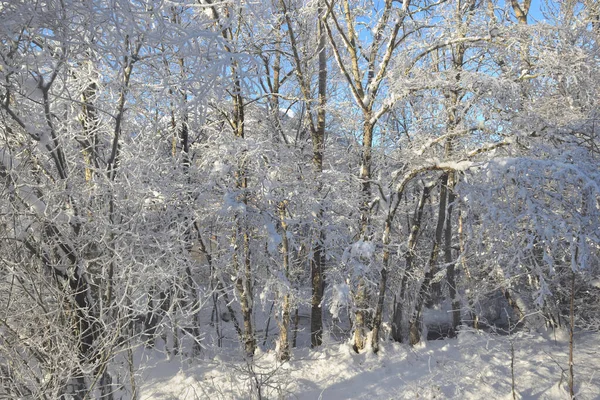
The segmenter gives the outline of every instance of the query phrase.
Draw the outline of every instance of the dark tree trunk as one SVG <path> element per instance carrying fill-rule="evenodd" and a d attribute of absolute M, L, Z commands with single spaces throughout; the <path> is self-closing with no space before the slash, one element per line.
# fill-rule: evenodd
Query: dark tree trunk
<path fill-rule="evenodd" d="M 323 326 L 322 315 L 322 303 L 325 284 L 324 274 L 325 254 L 324 250 L 325 234 L 322 225 L 324 214 L 321 204 L 316 219 L 318 241 L 313 250 L 313 256 L 311 260 L 311 280 L 312 288 L 311 311 L 311 346 L 314 347 L 320 346 L 322 342 Z M 323 25 L 323 21 L 319 18 L 318 27 L 319 42 L 317 51 L 318 55 L 319 68 L 318 77 L 318 99 L 317 120 L 316 129 L 312 132 L 313 152 L 313 168 L 319 180 L 318 185 L 318 196 L 321 202 L 322 190 L 321 176 L 323 169 L 323 160 L 325 129 L 326 118 L 325 109 L 327 99 L 326 94 L 327 72 L 327 61 L 325 45 L 325 34 Z M 323 14 L 324 10 L 323 4 L 319 1 L 318 10 L 319 17 Z"/>
<path fill-rule="evenodd" d="M 452 305 L 452 327 L 451 334 L 454 335 L 461 322 L 461 317 L 460 302 L 457 297 L 456 278 L 455 263 L 452 256 L 452 218 L 453 204 L 455 200 L 455 195 L 452 189 L 454 185 L 454 180 L 455 172 L 450 172 L 448 178 L 448 205 L 445 230 L 444 235 L 444 260 L 447 266 L 447 279 L 449 290 L 449 294 Z"/>
<path fill-rule="evenodd" d="M 408 242 L 408 249 L 405 255 L 405 269 L 402 278 L 400 288 L 400 292 L 395 301 L 394 310 L 392 318 L 392 338 L 398 342 L 403 342 L 402 333 L 402 323 L 404 298 L 408 282 L 408 278 L 412 273 L 414 268 L 415 250 L 423 216 L 425 203 L 428 199 L 433 186 L 423 186 L 423 188 L 418 205 L 413 217 Z"/>
<path fill-rule="evenodd" d="M 431 282 L 436 272 L 437 272 L 435 267 L 437 260 L 444 231 L 444 225 L 446 217 L 447 191 L 448 174 L 446 171 L 442 176 L 441 180 L 440 197 L 440 201 L 438 215 L 438 219 L 434 238 L 425 276 L 418 293 L 416 301 L 417 302 L 411 319 L 409 322 L 409 341 L 411 345 L 417 344 L 421 338 L 422 311 L 425 304 L 431 304 L 431 300 L 432 286 Z"/>

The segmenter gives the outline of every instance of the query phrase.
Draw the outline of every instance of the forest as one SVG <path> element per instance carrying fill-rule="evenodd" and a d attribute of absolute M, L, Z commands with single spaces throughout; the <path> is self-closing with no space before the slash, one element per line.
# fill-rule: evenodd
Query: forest
<path fill-rule="evenodd" d="M 600 33 L 600 3 L 587 0 L 0 0 L 0 399 L 93 399 L 460 398 L 597 398 L 600 386 L 598 355 L 582 356 L 600 344 L 600 132 Z M 467 354 L 476 354 L 479 363 L 500 357 L 490 342 L 503 350 L 497 385 L 487 384 Z M 376 372 L 380 368 L 415 375 L 399 382 Z M 547 360 L 525 368 L 539 353 L 549 345 Z M 542 366 L 549 371 L 543 378 L 524 377 Z M 332 373 L 331 393 L 318 375 Z M 431 361 L 445 352 L 458 360 Z M 547 377 L 547 392 L 532 388 Z"/>

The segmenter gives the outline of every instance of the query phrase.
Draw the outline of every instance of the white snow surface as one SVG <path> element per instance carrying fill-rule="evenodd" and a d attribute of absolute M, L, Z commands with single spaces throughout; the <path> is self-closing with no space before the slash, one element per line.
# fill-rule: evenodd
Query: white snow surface
<path fill-rule="evenodd" d="M 348 343 L 329 343 L 316 350 L 295 349 L 293 359 L 287 363 L 277 363 L 274 351 L 256 354 L 254 368 L 257 380 L 252 377 L 247 363 L 220 355 L 207 355 L 192 364 L 176 360 L 157 359 L 153 367 L 143 371 L 140 400 L 191 399 L 245 399 L 256 398 L 256 381 L 261 382 L 261 395 L 270 399 L 512 399 L 511 358 L 511 343 L 514 348 L 514 383 L 517 399 L 568 399 L 568 335 L 561 333 L 543 335 L 523 332 L 509 336 L 500 336 L 482 332 L 462 331 L 457 339 L 430 341 L 415 348 L 390 342 L 383 344 L 377 356 L 369 350 L 357 355 Z M 581 333 L 575 335 L 575 390 L 577 399 L 598 399 L 600 395 L 600 333 Z"/>

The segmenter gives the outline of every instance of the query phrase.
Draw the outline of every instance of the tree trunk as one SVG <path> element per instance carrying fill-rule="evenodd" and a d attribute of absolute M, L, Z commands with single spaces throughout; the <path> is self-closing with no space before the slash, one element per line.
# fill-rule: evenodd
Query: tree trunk
<path fill-rule="evenodd" d="M 447 172 L 442 175 L 440 193 L 440 201 L 438 214 L 438 218 L 435 235 L 424 279 L 420 287 L 417 298 L 417 303 L 413 312 L 413 316 L 409 322 L 409 341 L 411 345 L 417 344 L 421 338 L 421 319 L 423 306 L 431 302 L 430 298 L 431 292 L 431 283 L 436 271 L 435 267 L 439 253 L 439 248 L 444 232 L 444 224 L 446 217 L 447 186 L 448 180 L 448 174 Z"/>
<path fill-rule="evenodd" d="M 370 228 L 370 212 L 371 190 L 372 147 L 373 135 L 373 126 L 370 121 L 371 117 L 370 113 L 366 113 L 364 116 L 365 120 L 363 127 L 363 140 L 361 162 L 359 176 L 361 183 L 360 224 L 360 236 L 368 241 L 371 235 Z"/>
<path fill-rule="evenodd" d="M 233 237 L 234 242 L 234 268 L 237 268 L 238 277 L 236 281 L 236 288 L 239 296 L 243 322 L 243 335 L 242 335 L 245 352 L 248 357 L 253 357 L 256 347 L 256 341 L 254 333 L 252 317 L 253 313 L 252 294 L 252 276 L 250 260 L 249 237 L 247 233 L 242 233 L 242 228 L 238 218 L 236 232 Z M 239 247 L 237 243 L 239 236 L 242 236 L 243 245 L 242 250 L 244 261 L 244 270 L 240 271 L 240 266 L 237 252 Z"/>
<path fill-rule="evenodd" d="M 398 342 L 403 342 L 402 333 L 402 325 L 404 297 L 408 281 L 408 277 L 413 271 L 414 260 L 416 255 L 415 250 L 423 216 L 424 206 L 428 199 L 433 186 L 429 185 L 424 185 L 417 208 L 414 214 L 408 241 L 408 249 L 405 255 L 405 268 L 400 287 L 400 292 L 395 305 L 392 320 L 392 338 Z"/>
<path fill-rule="evenodd" d="M 428 265 L 429 265 L 428 270 L 425 274 L 425 277 L 421 285 L 417 296 L 415 310 L 413 311 L 413 315 L 409 323 L 409 342 L 412 347 L 421 341 L 422 322 L 421 320 L 423 305 L 427 302 L 430 291 L 431 281 L 433 277 L 432 270 L 432 265 L 436 262 L 439 249 L 438 244 L 434 241 Z"/>
<path fill-rule="evenodd" d="M 455 199 L 455 195 L 452 189 L 454 185 L 455 172 L 450 172 L 448 175 L 448 206 L 444 236 L 444 257 L 447 268 L 447 280 L 449 289 L 449 293 L 452 305 L 452 327 L 451 334 L 454 335 L 461 322 L 461 317 L 460 302 L 457 297 L 456 278 L 455 263 L 453 262 L 452 251 L 452 218 L 453 204 Z"/>
<path fill-rule="evenodd" d="M 301 58 L 293 24 L 285 0 L 279 0 L 287 26 L 287 34 L 289 38 L 295 64 L 294 66 L 306 108 L 313 149 L 313 169 L 317 183 L 317 192 L 315 196 L 321 203 L 323 162 L 324 139 L 325 135 L 326 112 L 325 108 L 327 100 L 326 92 L 327 76 L 327 58 L 325 44 L 325 29 L 323 19 L 325 8 L 322 0 L 317 2 L 317 12 L 318 16 L 317 27 L 318 42 L 317 46 L 318 62 L 319 69 L 318 74 L 318 104 L 316 112 L 316 123 L 313 113 L 313 92 L 310 79 L 305 74 L 304 68 L 305 62 Z M 323 330 L 322 313 L 321 308 L 325 282 L 323 273 L 325 258 L 323 247 L 325 236 L 322 226 L 324 212 L 320 203 L 315 220 L 315 235 L 317 239 L 313 248 L 310 264 L 311 286 L 311 347 L 321 346 Z"/>
<path fill-rule="evenodd" d="M 447 188 L 449 173 L 445 172 L 442 176 L 440 189 L 440 193 L 438 213 L 438 219 L 436 228 L 435 241 L 434 245 L 436 248 L 435 260 L 430 260 L 431 275 L 435 276 L 438 271 L 438 268 L 436 263 L 438 255 L 437 252 L 442 242 L 443 234 L 446 221 L 446 213 L 448 201 L 448 186 Z M 431 284 L 430 293 L 428 297 L 427 306 L 430 307 L 438 303 L 441 297 L 441 282 L 439 281 Z"/>
<path fill-rule="evenodd" d="M 297 347 L 297 335 L 299 323 L 299 311 L 298 307 L 295 308 L 294 317 L 294 325 L 292 337 L 292 346 L 293 348 Z"/>
<path fill-rule="evenodd" d="M 479 321 L 478 316 L 475 310 L 475 304 L 473 299 L 473 295 L 470 291 L 472 288 L 472 276 L 465 259 L 465 246 L 464 231 L 463 214 L 459 208 L 458 217 L 458 225 L 459 247 L 460 256 L 461 264 L 463 270 L 466 276 L 467 280 L 470 284 L 471 288 L 467 294 L 468 300 L 469 312 L 471 316 L 471 324 L 474 329 L 479 329 Z"/>
<path fill-rule="evenodd" d="M 393 216 L 391 213 L 386 220 L 384 231 L 383 240 L 384 251 L 383 256 L 383 265 L 380 274 L 379 290 L 376 310 L 373 323 L 372 338 L 372 348 L 374 353 L 377 353 L 379 349 L 379 333 L 383 316 L 383 310 L 385 299 L 385 294 L 387 282 L 387 271 L 389 264 L 390 254 L 389 245 L 390 241 L 391 225 Z"/>
<path fill-rule="evenodd" d="M 373 126 L 370 121 L 370 114 L 364 116 L 365 120 L 363 127 L 363 144 L 361 162 L 359 176 L 361 183 L 360 218 L 360 236 L 365 240 L 369 240 L 371 236 L 370 220 L 371 180 L 372 145 L 373 135 Z M 355 302 L 356 311 L 355 313 L 354 342 L 353 347 L 356 352 L 363 350 L 366 344 L 366 332 L 367 328 L 366 324 L 369 317 L 368 295 L 366 285 L 364 278 L 361 277 L 356 291 Z"/>
<path fill-rule="evenodd" d="M 317 195 L 320 202 L 322 195 L 322 186 L 321 175 L 323 171 L 323 160 L 325 129 L 326 117 L 325 108 L 327 100 L 326 94 L 327 72 L 327 59 L 325 45 L 325 34 L 323 24 L 321 17 L 324 11 L 323 3 L 319 0 L 318 9 L 319 19 L 317 28 L 319 37 L 318 52 L 318 62 L 319 66 L 318 79 L 318 99 L 317 120 L 316 129 L 312 132 L 313 154 L 313 167 L 318 180 L 318 191 Z M 311 260 L 311 278 L 312 288 L 311 311 L 311 347 L 316 347 L 321 345 L 322 341 L 323 327 L 322 316 L 322 302 L 325 283 L 323 272 L 325 260 L 324 244 L 325 238 L 325 234 L 322 225 L 324 214 L 323 208 L 320 204 L 316 221 L 318 238 L 313 250 L 313 256 Z"/>
<path fill-rule="evenodd" d="M 570 303 L 570 307 L 569 342 L 569 388 L 570 398 L 574 400 L 575 399 L 574 382 L 574 362 L 573 358 L 574 354 L 574 332 L 575 314 L 574 310 L 575 288 L 575 272 L 573 269 L 571 272 Z M 578 260 L 578 246 L 575 252 L 575 259 Z"/>
<path fill-rule="evenodd" d="M 311 301 L 311 347 L 316 347 L 322 344 L 323 327 L 322 316 L 322 303 L 324 288 L 323 266 L 325 260 L 323 248 L 324 232 L 322 231 L 322 227 L 319 227 L 319 235 L 318 242 L 315 246 L 313 256 L 311 260 L 311 288 L 312 292 Z M 318 215 L 322 216 L 324 211 L 320 210 Z"/>
<path fill-rule="evenodd" d="M 243 223 L 239 217 L 236 218 L 237 239 L 242 238 L 243 270 L 238 272 L 238 278 L 236 282 L 236 286 L 239 295 L 244 327 L 244 347 L 247 356 L 253 357 L 256 347 L 256 340 L 254 331 L 252 318 L 253 314 L 253 292 L 252 281 L 253 277 L 251 265 L 250 237 L 248 231 L 248 227 Z M 245 138 L 245 116 L 243 100 L 241 92 L 241 81 L 237 74 L 237 64 L 233 63 L 234 76 L 233 111 L 233 123 L 234 135 L 239 138 Z M 246 176 L 247 172 L 243 160 L 240 163 L 236 178 L 236 187 L 242 191 L 241 199 L 244 204 L 248 203 L 247 195 L 248 181 Z M 233 262 L 240 268 L 237 260 Z"/>
<path fill-rule="evenodd" d="M 364 279 L 361 278 L 358 285 L 354 301 L 356 309 L 355 314 L 353 341 L 353 349 L 357 353 L 364 349 L 366 344 L 366 322 L 368 309 L 367 294 Z"/>
<path fill-rule="evenodd" d="M 282 316 L 279 325 L 279 336 L 278 357 L 280 361 L 288 361 L 290 358 L 290 350 L 288 336 L 290 321 L 290 297 L 289 288 L 287 288 L 283 296 L 282 309 Z M 283 268 L 287 282 L 289 282 L 289 245 L 287 235 L 286 208 L 286 200 L 280 202 L 278 208 L 282 234 L 282 246 Z"/>

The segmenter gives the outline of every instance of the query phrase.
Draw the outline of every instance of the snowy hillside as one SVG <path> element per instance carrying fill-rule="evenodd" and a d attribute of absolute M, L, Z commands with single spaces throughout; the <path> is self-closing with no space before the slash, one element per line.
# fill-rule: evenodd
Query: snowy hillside
<path fill-rule="evenodd" d="M 357 355 L 349 344 L 329 344 L 316 351 L 298 350 L 290 362 L 279 364 L 273 352 L 257 355 L 252 374 L 248 365 L 219 356 L 191 364 L 175 359 L 158 361 L 142 373 L 141 399 L 167 400 L 184 399 L 248 399 L 256 395 L 259 386 L 264 399 L 332 400 L 357 399 L 512 399 L 513 375 L 516 399 L 568 399 L 568 345 L 565 334 L 560 332 L 550 337 L 534 334 L 519 333 L 509 336 L 470 332 L 462 332 L 457 339 L 430 341 L 415 348 L 391 343 L 382 346 L 378 355 L 367 352 Z M 600 335 L 587 333 L 576 334 L 575 369 L 577 399 L 600 399 Z"/>

